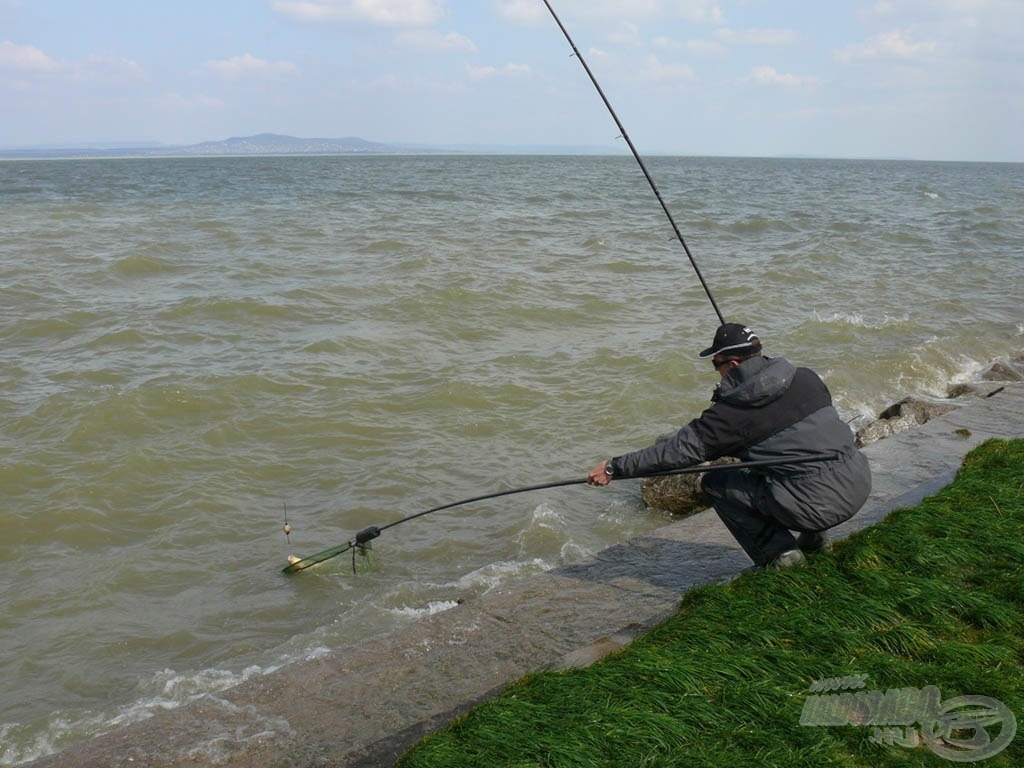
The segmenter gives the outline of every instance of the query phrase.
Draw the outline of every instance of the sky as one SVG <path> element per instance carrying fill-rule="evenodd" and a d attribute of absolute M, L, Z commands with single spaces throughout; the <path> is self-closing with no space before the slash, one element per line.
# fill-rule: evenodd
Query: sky
<path fill-rule="evenodd" d="M 307 138 L 357 137 L 376 142 L 453 146 L 586 146 L 626 152 L 614 123 L 542 0 L 0 0 L 0 148 L 148 142 L 177 145 L 269 132 Z M 550 0 L 641 154 L 862 157 L 1024 162 L 1024 0 Z"/>

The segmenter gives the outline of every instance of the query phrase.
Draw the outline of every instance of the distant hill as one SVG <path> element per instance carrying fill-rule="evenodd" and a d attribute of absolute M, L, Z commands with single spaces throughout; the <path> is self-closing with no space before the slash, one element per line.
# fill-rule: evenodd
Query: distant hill
<path fill-rule="evenodd" d="M 617 154 L 625 151 L 624 146 L 606 147 L 524 145 L 520 146 L 488 145 L 455 145 L 439 146 L 408 144 L 391 144 L 368 141 L 357 137 L 335 138 L 302 138 L 269 133 L 243 137 L 236 137 L 184 146 L 149 144 L 136 142 L 119 144 L 110 143 L 67 146 L 52 145 L 22 148 L 0 149 L 0 158 L 87 158 L 110 157 L 193 157 L 279 155 L 371 155 L 424 153 L 497 154 Z"/>
<path fill-rule="evenodd" d="M 244 137 L 234 137 L 219 141 L 211 141 L 185 146 L 157 145 L 134 142 L 120 145 L 110 143 L 69 146 L 46 146 L 10 149 L 0 149 L 0 157 L 11 158 L 173 157 L 186 156 L 304 155 L 381 154 L 440 151 L 406 145 L 393 145 L 369 141 L 357 137 L 335 138 L 303 138 L 267 133 Z"/>
<path fill-rule="evenodd" d="M 368 141 L 357 137 L 336 138 L 299 138 L 283 135 L 265 133 L 246 137 L 234 137 L 220 141 L 213 141 L 177 148 L 172 154 L 199 155 L 262 155 L 341 154 L 368 154 L 395 153 L 403 150 L 393 145 Z"/>

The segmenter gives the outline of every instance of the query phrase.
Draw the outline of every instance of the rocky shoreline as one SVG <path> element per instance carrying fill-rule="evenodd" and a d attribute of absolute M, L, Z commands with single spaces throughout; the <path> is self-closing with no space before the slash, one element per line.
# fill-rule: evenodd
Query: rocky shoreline
<path fill-rule="evenodd" d="M 876 419 L 855 430 L 856 445 L 860 447 L 924 424 L 937 417 L 955 410 L 971 397 L 982 398 L 990 397 L 1001 391 L 1006 382 L 1024 382 L 1024 352 L 1010 359 L 995 361 L 982 373 L 978 381 L 948 386 L 946 398 L 931 399 L 915 396 L 908 396 L 889 406 L 879 413 Z M 712 503 L 700 488 L 702 473 L 645 479 L 641 481 L 641 497 L 646 507 L 668 512 L 674 516 L 684 517 L 707 509 Z M 729 462 L 733 459 L 719 459 L 714 464 Z"/>

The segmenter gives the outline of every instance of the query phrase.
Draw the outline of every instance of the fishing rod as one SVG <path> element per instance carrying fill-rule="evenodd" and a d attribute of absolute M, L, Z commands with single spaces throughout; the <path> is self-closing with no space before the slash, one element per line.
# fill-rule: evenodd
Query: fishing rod
<path fill-rule="evenodd" d="M 582 478 L 543 483 L 480 495 L 445 504 L 412 514 L 382 526 L 370 526 L 358 532 L 352 539 L 304 558 L 290 556 L 282 572 L 288 574 L 300 571 L 351 550 L 353 554 L 353 570 L 355 570 L 355 554 L 386 530 L 418 518 L 440 511 L 480 501 L 529 492 L 589 483 L 587 478 Z M 833 451 L 788 458 L 770 459 L 709 465 L 700 465 L 642 475 L 637 477 L 660 477 L 685 474 L 695 474 L 725 470 L 735 470 L 817 462 L 837 459 L 838 454 Z"/>
<path fill-rule="evenodd" d="M 673 216 L 663 198 L 653 178 L 622 123 L 586 61 L 578 49 L 571 36 L 548 0 L 543 0 L 547 8 L 592 82 L 624 139 L 670 223 L 679 242 L 682 246 L 721 324 L 725 325 L 725 319 L 716 302 Z"/>

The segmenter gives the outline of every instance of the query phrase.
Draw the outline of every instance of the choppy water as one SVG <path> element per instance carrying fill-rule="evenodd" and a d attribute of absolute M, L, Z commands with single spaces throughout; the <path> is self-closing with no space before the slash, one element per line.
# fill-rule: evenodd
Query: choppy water
<path fill-rule="evenodd" d="M 16 764 L 299 658 L 344 646 L 483 592 L 507 578 L 563 564 L 666 522 L 641 507 L 634 483 L 514 496 L 436 514 L 388 531 L 377 543 L 375 571 L 353 578 L 344 559 L 289 578 L 278 573 L 289 553 L 310 553 L 421 509 L 495 490 L 582 476 L 600 458 L 645 444 L 701 409 L 717 377 L 695 354 L 708 343 L 718 320 L 632 158 L 423 156 L 2 162 L 0 175 L 0 764 Z M 648 163 L 727 319 L 751 323 L 774 353 L 821 371 L 847 417 L 867 416 L 909 392 L 941 396 L 948 385 L 1024 348 L 1024 166 L 853 161 L 651 158 Z M 285 504 L 293 530 L 289 544 L 282 531 Z"/>

